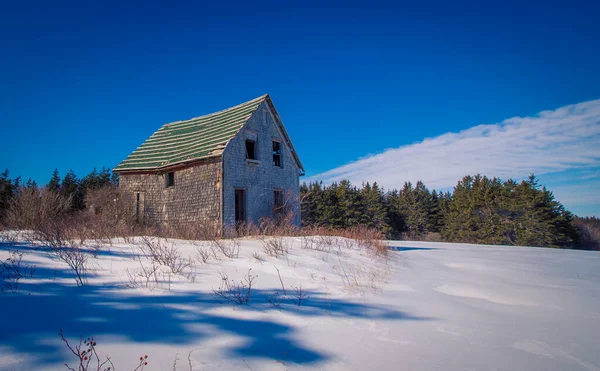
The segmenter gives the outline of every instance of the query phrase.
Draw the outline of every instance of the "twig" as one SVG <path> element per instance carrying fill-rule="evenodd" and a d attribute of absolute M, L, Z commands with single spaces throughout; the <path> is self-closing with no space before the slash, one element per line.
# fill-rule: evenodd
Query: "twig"
<path fill-rule="evenodd" d="M 280 282 L 283 290 L 284 296 L 287 296 L 285 287 L 284 286 L 281 275 L 280 276 L 280 272 L 278 268 L 274 265 L 273 265 L 276 270 L 277 270 Z"/>

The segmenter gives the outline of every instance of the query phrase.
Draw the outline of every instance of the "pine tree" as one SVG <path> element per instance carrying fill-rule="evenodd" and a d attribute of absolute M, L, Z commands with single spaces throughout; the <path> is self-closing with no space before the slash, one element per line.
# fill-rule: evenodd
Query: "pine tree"
<path fill-rule="evenodd" d="M 58 169 L 55 169 L 49 182 L 47 186 L 47 189 L 54 192 L 59 192 L 61 184 Z"/>
<path fill-rule="evenodd" d="M 0 221 L 5 214 L 8 208 L 10 200 L 14 197 L 17 191 L 19 184 L 19 178 L 16 179 L 16 182 L 10 179 L 8 168 L 2 173 L 0 175 Z"/>
<path fill-rule="evenodd" d="M 63 179 L 61 187 L 60 192 L 63 196 L 71 198 L 71 210 L 81 210 L 84 205 L 84 196 L 80 182 L 77 177 L 73 170 L 69 170 Z"/>

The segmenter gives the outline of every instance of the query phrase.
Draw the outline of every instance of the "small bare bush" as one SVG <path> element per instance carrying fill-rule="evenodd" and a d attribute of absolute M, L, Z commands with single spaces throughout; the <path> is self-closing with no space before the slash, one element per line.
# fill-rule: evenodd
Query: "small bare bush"
<path fill-rule="evenodd" d="M 67 362 L 65 365 L 69 371 L 114 371 L 115 367 L 110 358 L 108 356 L 102 361 L 98 355 L 96 348 L 97 344 L 93 337 L 89 337 L 83 341 L 80 337 L 78 345 L 72 346 L 65 337 L 61 328 L 59 333 L 62 340 L 70 351 L 77 359 L 77 366 L 71 367 Z M 148 364 L 148 356 L 146 355 L 140 357 L 138 365 L 133 371 L 142 371 Z"/>
<path fill-rule="evenodd" d="M 307 294 L 303 289 L 301 284 L 298 284 L 300 285 L 296 287 L 292 286 L 292 288 L 294 291 L 294 296 L 296 304 L 299 306 L 304 302 L 304 300 L 308 298 Z"/>
<path fill-rule="evenodd" d="M 127 286 L 131 288 L 144 287 L 152 290 L 157 287 L 160 282 L 159 274 L 160 265 L 154 260 L 150 260 L 149 264 L 145 264 L 138 256 L 139 267 L 134 269 L 127 269 L 125 270 L 129 280 Z"/>
<path fill-rule="evenodd" d="M 87 282 L 88 261 L 91 255 L 82 245 L 85 240 L 84 236 L 79 235 L 77 225 L 68 218 L 61 218 L 56 220 L 44 222 L 37 232 L 41 241 L 49 247 L 52 255 L 67 264 L 73 273 L 76 282 L 78 286 L 84 286 Z"/>
<path fill-rule="evenodd" d="M 284 237 L 271 237 L 260 240 L 263 246 L 263 251 L 269 256 L 276 257 L 287 254 L 289 251 L 289 245 L 287 241 Z"/>
<path fill-rule="evenodd" d="M 278 309 L 281 309 L 281 306 L 283 299 L 279 291 L 276 291 L 270 295 L 267 299 L 268 302 L 274 307 Z"/>
<path fill-rule="evenodd" d="M 336 242 L 336 237 L 328 235 L 322 235 L 317 237 L 317 250 L 329 252 L 334 246 Z"/>
<path fill-rule="evenodd" d="M 264 261 L 263 257 L 257 252 L 253 252 L 255 253 L 251 253 L 253 254 L 251 255 L 253 259 L 261 263 Z"/>
<path fill-rule="evenodd" d="M 0 291 L 10 291 L 14 292 L 18 291 L 19 281 L 22 278 L 32 278 L 35 271 L 35 265 L 25 264 L 22 261 L 23 253 L 9 249 L 9 257 L 5 260 L 0 262 Z"/>
<path fill-rule="evenodd" d="M 174 243 L 168 244 L 164 239 L 153 237 L 143 236 L 141 242 L 138 246 L 145 255 L 153 261 L 170 269 L 172 274 L 180 275 L 184 274 L 185 270 L 191 266 L 191 263 L 189 259 L 184 259 L 177 248 L 175 247 Z"/>
<path fill-rule="evenodd" d="M 197 260 L 201 263 L 205 264 L 209 261 L 211 254 L 211 252 L 208 248 L 198 247 L 195 249 L 197 250 L 196 259 Z"/>
<path fill-rule="evenodd" d="M 217 239 L 212 239 L 212 244 L 214 248 L 222 253 L 225 257 L 230 258 L 238 258 L 240 250 L 241 243 L 238 239 L 234 238 L 229 240 Z"/>
<path fill-rule="evenodd" d="M 248 303 L 251 296 L 253 286 L 256 280 L 257 276 L 251 274 L 251 268 L 250 268 L 243 280 L 238 281 L 230 280 L 225 272 L 221 272 L 221 282 L 218 288 L 213 290 L 215 298 L 220 301 L 229 301 L 239 305 Z"/>
<path fill-rule="evenodd" d="M 316 237 L 314 236 L 302 236 L 300 239 L 301 243 L 300 246 L 302 249 L 315 250 L 317 245 Z"/>

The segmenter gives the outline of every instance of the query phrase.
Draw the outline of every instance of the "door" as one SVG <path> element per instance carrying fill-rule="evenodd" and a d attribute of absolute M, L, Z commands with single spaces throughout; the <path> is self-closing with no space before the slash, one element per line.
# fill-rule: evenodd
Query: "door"
<path fill-rule="evenodd" d="M 144 193 L 142 192 L 136 192 L 135 195 L 135 206 L 136 218 L 136 222 L 141 223 L 145 222 L 144 221 Z"/>
<path fill-rule="evenodd" d="M 245 197 L 245 189 L 235 189 L 235 219 L 236 225 L 246 222 Z"/>

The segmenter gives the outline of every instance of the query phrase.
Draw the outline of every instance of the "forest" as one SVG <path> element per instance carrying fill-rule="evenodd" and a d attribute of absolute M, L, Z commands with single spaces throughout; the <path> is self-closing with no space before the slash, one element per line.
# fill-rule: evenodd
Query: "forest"
<path fill-rule="evenodd" d="M 302 203 L 302 223 L 307 226 L 316 225 L 343 229 L 358 225 L 365 225 L 381 230 L 389 239 L 424 240 L 482 244 L 555 247 L 598 250 L 600 238 L 600 220 L 594 217 L 580 218 L 574 215 L 555 199 L 551 191 L 540 185 L 534 175 L 520 182 L 477 175 L 462 177 L 451 192 L 430 191 L 421 180 L 414 184 L 406 182 L 401 189 L 384 190 L 376 184 L 365 183 L 359 188 L 345 180 L 327 185 L 313 182 L 301 185 Z"/>

